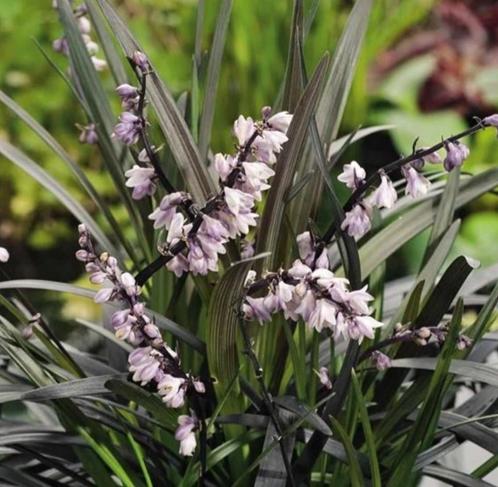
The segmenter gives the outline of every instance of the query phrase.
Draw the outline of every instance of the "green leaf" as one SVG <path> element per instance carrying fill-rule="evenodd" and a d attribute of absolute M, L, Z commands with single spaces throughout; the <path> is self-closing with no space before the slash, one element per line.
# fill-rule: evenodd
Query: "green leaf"
<path fill-rule="evenodd" d="M 423 468 L 423 474 L 442 481 L 456 487 L 493 487 L 493 485 L 485 481 L 476 478 L 470 475 L 453 470 L 442 466 L 431 465 Z"/>
<path fill-rule="evenodd" d="M 59 282 L 53 281 L 30 279 L 19 279 L 21 280 L 0 281 L 0 289 L 35 289 L 46 290 L 69 293 L 88 298 L 93 299 L 96 292 L 90 289 Z M 203 355 L 205 352 L 205 344 L 198 338 L 183 327 L 171 320 L 147 308 L 146 312 L 150 314 L 154 319 L 159 328 L 165 329 Z M 117 307 L 112 303 L 108 303 L 109 306 Z"/>
<path fill-rule="evenodd" d="M 38 165 L 18 149 L 4 140 L 0 140 L 0 153 L 28 174 L 35 179 L 49 191 L 65 206 L 77 220 L 85 224 L 96 239 L 101 245 L 115 255 L 120 256 L 121 254 L 109 240 L 101 230 L 99 226 L 86 210 L 51 176 L 47 173 Z"/>
<path fill-rule="evenodd" d="M 266 202 L 260 225 L 260 231 L 257 241 L 257 252 L 275 252 L 284 221 L 285 195 L 291 186 L 299 154 L 302 148 L 321 90 L 322 82 L 328 66 L 328 57 L 326 54 L 322 59 L 301 97 L 296 108 L 292 121 L 287 134 L 289 139 L 280 155 L 275 169 L 276 173 Z M 277 256 L 273 254 L 269 265 L 270 269 L 279 263 L 274 261 Z"/>
<path fill-rule="evenodd" d="M 317 111 L 317 123 L 321 139 L 325 141 L 327 148 L 335 137 L 338 131 L 347 100 L 361 48 L 362 43 L 368 24 L 369 15 L 371 8 L 372 0 L 358 0 L 353 7 L 343 32 L 337 44 L 329 75 Z"/>
<path fill-rule="evenodd" d="M 456 168 L 450 172 L 444 191 L 440 199 L 428 243 L 424 260 L 427 260 L 430 256 L 435 246 L 451 224 L 454 215 L 456 199 L 458 192 L 460 181 L 460 168 Z"/>
<path fill-rule="evenodd" d="M 237 346 L 237 339 L 239 323 L 238 308 L 241 304 L 240 299 L 247 273 L 251 266 L 252 262 L 244 262 L 232 266 L 219 280 L 212 293 L 208 311 L 207 330 L 207 355 L 210 372 L 218 383 L 221 395 L 228 388 L 234 376 L 238 375 L 239 365 Z M 237 399 L 233 394 L 230 403 Z M 227 403 L 228 410 L 232 407 Z"/>
<path fill-rule="evenodd" d="M 152 71 L 149 75 L 148 96 L 152 107 L 156 113 L 162 131 L 190 192 L 197 203 L 202 204 L 215 190 L 214 183 L 201 159 L 192 137 L 183 118 L 180 113 L 171 94 L 158 76 L 153 66 Z M 98 0 L 99 5 L 121 45 L 127 57 L 131 57 L 135 51 L 143 51 L 126 26 L 106 0 Z"/>
<path fill-rule="evenodd" d="M 57 384 L 53 384 L 27 391 L 5 392 L 0 393 L 0 402 L 3 403 L 9 401 L 34 401 L 38 402 L 64 398 L 70 398 L 80 396 L 97 395 L 109 393 L 105 385 L 109 380 L 126 377 L 126 374 L 118 374 L 116 375 L 106 375 L 73 380 L 68 381 Z"/>
<path fill-rule="evenodd" d="M 436 213 L 436 209 L 432 201 L 425 201 L 405 213 L 371 238 L 359 250 L 362 267 L 362 279 L 366 278 L 378 265 L 389 257 L 412 238 L 430 226 Z M 492 169 L 470 178 L 461 185 L 456 199 L 455 208 L 459 208 L 485 193 L 495 188 L 498 184 L 498 169 Z M 339 276 L 344 270 L 338 270 Z"/>
<path fill-rule="evenodd" d="M 119 145 L 111 140 L 111 134 L 114 128 L 115 120 L 106 94 L 96 72 L 78 27 L 71 7 L 68 0 L 58 0 L 58 10 L 68 43 L 72 74 L 72 78 L 78 91 L 85 102 L 84 108 L 88 109 L 88 115 L 91 121 L 95 123 L 98 136 L 98 144 L 103 154 L 103 161 L 112 177 L 119 195 L 122 201 L 126 207 L 137 236 L 140 240 L 144 255 L 148 254 L 148 245 L 144 240 L 141 224 L 141 219 L 137 208 L 131 198 L 129 190 L 125 185 L 125 178 L 118 151 Z M 127 158 L 129 153 L 125 153 Z"/>
<path fill-rule="evenodd" d="M 207 69 L 207 79 L 204 94 L 204 100 L 200 123 L 199 136 L 199 149 L 201 160 L 206 160 L 207 158 L 211 136 L 214 114 L 216 97 L 220 72 L 222 58 L 232 7 L 233 0 L 223 0 L 220 4 L 210 56 Z"/>
<path fill-rule="evenodd" d="M 397 323 L 404 310 L 408 311 L 409 307 L 409 302 L 412 298 L 412 294 L 418 289 L 420 294 L 418 299 L 425 297 L 433 285 L 439 272 L 443 265 L 450 251 L 457 236 L 461 221 L 457 220 L 449 227 L 445 234 L 440 236 L 436 246 L 431 253 L 429 258 L 419 273 L 413 285 L 412 290 L 406 297 L 401 304 L 398 310 L 391 319 L 391 324 Z M 409 319 L 405 311 L 404 323 L 411 321 L 416 317 L 411 314 Z"/>
<path fill-rule="evenodd" d="M 382 487 L 382 483 L 379 464 L 377 454 L 374 434 L 372 429 L 368 412 L 366 405 L 366 400 L 362 392 L 360 384 L 354 371 L 352 372 L 352 380 L 353 388 L 359 408 L 359 412 L 366 443 L 368 455 L 370 463 L 370 469 L 372 484 L 373 487 Z"/>
<path fill-rule="evenodd" d="M 477 382 L 480 382 L 498 387 L 498 378 L 497 369 L 488 365 L 483 364 L 466 360 L 459 360 L 453 359 L 450 365 L 449 373 L 469 378 Z M 419 357 L 417 358 L 404 358 L 392 360 L 392 368 L 398 368 L 422 370 L 435 370 L 437 363 L 437 359 L 428 357 Z"/>
<path fill-rule="evenodd" d="M 332 428 L 334 432 L 339 438 L 345 449 L 347 455 L 349 468 L 349 474 L 352 487 L 360 487 L 364 485 L 364 480 L 358 459 L 350 438 L 348 434 L 338 421 L 332 415 L 330 418 Z"/>
<path fill-rule="evenodd" d="M 302 67 L 303 63 L 302 55 L 303 37 L 303 0 L 294 0 L 292 21 L 286 69 L 282 99 L 282 108 L 287 110 L 292 113 L 294 111 L 304 86 L 303 71 Z"/>
<path fill-rule="evenodd" d="M 0 90 L 0 101 L 32 129 L 43 141 L 68 167 L 85 190 L 97 207 L 102 213 L 111 226 L 113 231 L 127 251 L 130 256 L 134 255 L 133 249 L 123 235 L 121 228 L 116 221 L 109 209 L 86 176 L 83 170 L 73 160 L 56 140 L 52 137 L 50 133 L 35 120 L 13 100 Z"/>

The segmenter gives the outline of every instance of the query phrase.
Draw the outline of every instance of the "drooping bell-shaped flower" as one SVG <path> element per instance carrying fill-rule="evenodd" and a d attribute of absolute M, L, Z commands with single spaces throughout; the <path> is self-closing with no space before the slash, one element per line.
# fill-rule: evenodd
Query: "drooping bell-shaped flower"
<path fill-rule="evenodd" d="M 451 142 L 451 141 L 445 142 L 446 156 L 444 160 L 444 166 L 445 170 L 449 172 L 453 170 L 453 169 L 462 165 L 464 161 L 468 156 L 470 151 L 467 146 L 462 143 L 458 141 Z"/>
<path fill-rule="evenodd" d="M 196 446 L 196 441 L 195 430 L 198 426 L 197 418 L 185 415 L 180 415 L 178 418 L 178 423 L 179 425 L 175 432 L 175 439 L 180 442 L 180 447 L 179 451 L 180 455 L 185 456 L 192 456 L 195 450 Z"/>
<path fill-rule="evenodd" d="M 369 197 L 368 200 L 369 204 L 373 207 L 384 208 L 392 208 L 397 200 L 397 194 L 392 182 L 388 176 L 384 172 L 381 175 L 381 181 L 379 185 L 375 190 Z"/>
<path fill-rule="evenodd" d="M 346 213 L 345 217 L 341 225 L 341 229 L 347 232 L 352 237 L 360 238 L 366 234 L 371 228 L 371 224 L 370 215 L 371 211 L 367 204 L 364 202 L 358 204 Z"/>
<path fill-rule="evenodd" d="M 402 172 L 406 180 L 405 194 L 415 198 L 425 195 L 428 191 L 430 186 L 430 181 L 426 178 L 414 168 L 409 166 L 402 166 Z"/>
<path fill-rule="evenodd" d="M 337 179 L 344 184 L 349 188 L 353 189 L 357 189 L 364 181 L 366 177 L 366 172 L 356 161 L 352 161 L 352 162 L 343 166 L 343 173 L 339 174 Z"/>

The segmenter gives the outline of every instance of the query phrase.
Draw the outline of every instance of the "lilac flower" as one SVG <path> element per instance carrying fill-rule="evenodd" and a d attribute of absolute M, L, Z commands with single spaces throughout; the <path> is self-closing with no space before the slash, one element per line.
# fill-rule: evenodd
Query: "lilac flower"
<path fill-rule="evenodd" d="M 452 141 L 445 141 L 446 156 L 444 162 L 444 167 L 446 171 L 450 172 L 456 167 L 461 166 L 469 154 L 469 148 L 462 143 L 458 141 L 450 142 Z"/>
<path fill-rule="evenodd" d="M 252 136 L 255 130 L 254 122 L 251 117 L 245 118 L 244 116 L 240 115 L 234 123 L 233 130 L 236 137 L 238 141 L 239 146 L 244 146 Z"/>
<path fill-rule="evenodd" d="M 172 272 L 178 277 L 181 277 L 183 273 L 188 272 L 189 268 L 189 262 L 183 254 L 178 254 L 170 260 L 166 265 L 166 268 Z"/>
<path fill-rule="evenodd" d="M 364 181 L 366 177 L 366 172 L 356 161 L 352 161 L 352 162 L 343 166 L 343 173 L 339 174 L 337 179 L 344 184 L 349 188 L 353 189 L 357 189 Z"/>
<path fill-rule="evenodd" d="M 273 130 L 279 131 L 283 133 L 287 133 L 288 128 L 292 120 L 293 116 L 286 111 L 282 111 L 277 113 L 269 118 L 267 121 L 268 126 Z"/>
<path fill-rule="evenodd" d="M 391 367 L 392 365 L 392 361 L 390 357 L 379 351 L 375 351 L 371 353 L 370 359 L 375 367 L 380 371 L 386 370 L 386 369 Z"/>
<path fill-rule="evenodd" d="M 143 339 L 142 333 L 138 330 L 134 330 L 134 326 L 137 322 L 137 318 L 132 313 L 130 309 L 123 309 L 112 314 L 111 322 L 117 338 L 124 340 L 127 340 L 134 345 L 140 344 Z"/>
<path fill-rule="evenodd" d="M 315 254 L 314 244 L 311 233 L 307 231 L 298 235 L 296 239 L 300 258 L 307 266 L 312 266 Z"/>
<path fill-rule="evenodd" d="M 67 39 L 64 37 L 56 39 L 52 42 L 52 47 L 54 51 L 64 55 L 67 56 L 69 55 L 69 47 Z"/>
<path fill-rule="evenodd" d="M 381 175 L 381 181 L 379 186 L 375 190 L 369 197 L 368 200 L 369 204 L 373 207 L 384 208 L 392 208 L 397 199 L 397 194 L 392 182 L 388 176 L 383 172 Z"/>
<path fill-rule="evenodd" d="M 158 392 L 168 407 L 177 408 L 182 407 L 185 402 L 185 396 L 187 384 L 185 378 L 175 377 L 169 374 L 165 374 L 159 382 L 158 385 Z"/>
<path fill-rule="evenodd" d="M 142 167 L 134 164 L 133 168 L 126 171 L 124 176 L 128 179 L 125 184 L 128 187 L 133 188 L 132 199 L 139 200 L 144 197 L 153 195 L 156 190 L 156 186 L 153 181 L 156 176 L 154 168 L 150 167 Z"/>
<path fill-rule="evenodd" d="M 114 288 L 112 287 L 106 287 L 101 289 L 95 294 L 94 301 L 95 303 L 100 304 L 109 301 L 113 296 L 114 292 Z"/>
<path fill-rule="evenodd" d="M 219 153 L 214 156 L 214 165 L 215 169 L 219 176 L 222 182 L 226 181 L 228 175 L 232 172 L 236 165 L 236 161 L 233 157 L 229 155 L 225 156 Z"/>
<path fill-rule="evenodd" d="M 7 249 L 3 247 L 0 247 L 0 263 L 5 263 L 9 261 L 10 255 Z"/>
<path fill-rule="evenodd" d="M 258 162 L 244 162 L 242 165 L 245 176 L 245 180 L 240 187 L 241 190 L 249 194 L 253 195 L 256 200 L 260 201 L 262 197 L 261 192 L 271 188 L 267 181 L 270 177 L 274 176 L 275 172 L 266 164 Z"/>
<path fill-rule="evenodd" d="M 367 286 L 365 286 L 358 290 L 351 291 L 345 294 L 346 302 L 354 313 L 361 314 L 369 314 L 369 308 L 368 303 L 374 299 L 367 291 Z"/>
<path fill-rule="evenodd" d="M 456 346 L 457 346 L 457 349 L 461 351 L 471 347 L 471 346 L 473 342 L 468 336 L 461 334 L 458 338 Z M 498 114 L 494 116 L 498 117 Z"/>
<path fill-rule="evenodd" d="M 183 456 L 192 456 L 195 450 L 196 446 L 196 440 L 195 431 L 198 427 L 198 423 L 197 418 L 185 415 L 180 415 L 178 418 L 178 422 L 179 426 L 175 433 L 175 439 L 180 442 L 180 446 L 179 453 Z"/>
<path fill-rule="evenodd" d="M 494 127 L 498 129 L 498 114 L 492 114 L 492 115 L 485 117 L 482 121 L 484 125 L 490 126 Z"/>
<path fill-rule="evenodd" d="M 137 107 L 139 100 L 139 93 L 137 88 L 131 85 L 126 83 L 119 85 L 116 89 L 117 93 L 121 99 L 123 108 L 128 111 L 133 110 Z"/>
<path fill-rule="evenodd" d="M 402 166 L 402 172 L 406 180 L 406 185 L 405 194 L 415 198 L 422 196 L 427 193 L 430 186 L 430 181 L 428 180 L 414 168 L 407 166 Z"/>
<path fill-rule="evenodd" d="M 341 225 L 341 229 L 347 232 L 349 236 L 360 238 L 370 230 L 371 226 L 370 215 L 371 211 L 367 204 L 364 202 L 358 204 L 346 213 L 345 217 Z"/>
<path fill-rule="evenodd" d="M 135 65 L 142 71 L 142 73 L 148 72 L 150 69 L 150 64 L 146 55 L 143 53 L 139 51 L 135 51 L 132 56 L 132 60 Z"/>
<path fill-rule="evenodd" d="M 266 139 L 258 136 L 252 145 L 254 156 L 257 160 L 271 165 L 277 161 L 273 145 L 267 137 Z"/>
<path fill-rule="evenodd" d="M 265 297 L 253 298 L 248 295 L 244 304 L 243 312 L 247 320 L 251 320 L 255 319 L 261 322 L 270 320 L 271 316 L 271 312 L 267 308 L 265 305 Z"/>
<path fill-rule="evenodd" d="M 160 355 L 160 353 L 149 346 L 147 347 L 140 347 L 132 351 L 128 357 L 129 369 L 133 374 L 132 378 L 134 382 L 138 382 L 143 386 L 150 382 L 156 375 L 159 370 L 160 363 L 158 359 Z"/>
<path fill-rule="evenodd" d="M 350 339 L 357 340 L 361 345 L 361 343 L 365 337 L 372 339 L 374 338 L 374 329 L 383 325 L 372 317 L 370 316 L 355 316 L 350 318 L 346 322 L 346 327 L 342 329 L 344 336 L 349 336 Z"/>
<path fill-rule="evenodd" d="M 309 322 L 312 314 L 316 307 L 316 299 L 313 291 L 308 289 L 304 294 L 298 306 L 296 307 L 295 312 L 296 314 L 301 316 L 305 322 Z"/>
<path fill-rule="evenodd" d="M 93 56 L 97 54 L 99 50 L 99 48 L 98 44 L 91 39 L 90 36 L 83 34 L 82 37 L 85 44 L 85 46 L 90 56 Z"/>
<path fill-rule="evenodd" d="M 96 71 L 102 71 L 106 69 L 108 65 L 107 66 L 107 62 L 103 59 L 99 58 L 95 56 L 91 56 L 91 60 L 93 64 Z"/>
<path fill-rule="evenodd" d="M 431 153 L 425 156 L 424 156 L 423 160 L 432 164 L 438 164 L 442 162 L 443 162 L 441 157 L 439 153 L 436 151 L 435 151 Z M 428 149 L 426 148 L 422 148 L 422 150 Z"/>
<path fill-rule="evenodd" d="M 80 133 L 79 140 L 81 143 L 92 144 L 96 144 L 98 141 L 98 137 L 95 124 L 92 123 L 85 126 L 78 126 Z"/>
<path fill-rule="evenodd" d="M 224 190 L 225 197 L 225 201 L 229 210 L 236 216 L 243 212 L 250 211 L 254 204 L 254 198 L 250 195 L 239 190 L 226 187 Z"/>
<path fill-rule="evenodd" d="M 84 34 L 89 34 L 91 30 L 91 24 L 89 20 L 86 16 L 80 16 L 77 20 L 78 27 L 81 33 Z"/>
<path fill-rule="evenodd" d="M 326 389 L 331 390 L 332 388 L 332 384 L 327 367 L 321 367 L 318 372 L 315 371 L 319 378 L 320 382 Z"/>
<path fill-rule="evenodd" d="M 138 96 L 138 89 L 130 84 L 125 83 L 120 85 L 116 88 L 117 95 L 118 94 L 122 100 L 125 100 L 130 98 L 134 98 Z"/>
<path fill-rule="evenodd" d="M 148 218 L 154 221 L 154 229 L 163 228 L 169 229 L 172 221 L 176 214 L 177 208 L 184 200 L 188 198 L 187 194 L 183 192 L 176 192 L 165 196 L 161 201 L 160 205 L 150 214 Z M 183 220 L 180 224 L 183 225 Z"/>
<path fill-rule="evenodd" d="M 262 139 L 262 143 L 267 144 L 270 148 L 272 152 L 276 153 L 280 153 L 282 148 L 283 144 L 288 141 L 288 137 L 284 133 L 277 130 L 263 130 L 262 135 L 257 137 Z"/>
<path fill-rule="evenodd" d="M 144 127 L 144 122 L 142 118 L 130 112 L 123 112 L 119 118 L 119 122 L 116 126 L 114 130 L 113 135 L 127 145 L 132 145 L 137 143 L 139 139 L 140 132 Z"/>
<path fill-rule="evenodd" d="M 253 257 L 255 253 L 255 249 L 253 243 L 245 239 L 241 239 L 240 244 L 241 249 L 240 254 L 242 259 L 247 259 Z"/>
<path fill-rule="evenodd" d="M 308 322 L 307 322 L 310 327 L 315 329 L 316 331 L 321 332 L 323 328 L 332 328 L 336 325 L 336 321 L 337 309 L 331 301 L 327 299 L 318 299 L 316 302 L 315 308 L 310 315 Z"/>
<path fill-rule="evenodd" d="M 288 270 L 288 274 L 293 277 L 297 279 L 302 279 L 310 275 L 312 272 L 311 268 L 305 264 L 299 259 L 298 259 L 293 262 L 292 267 Z"/>

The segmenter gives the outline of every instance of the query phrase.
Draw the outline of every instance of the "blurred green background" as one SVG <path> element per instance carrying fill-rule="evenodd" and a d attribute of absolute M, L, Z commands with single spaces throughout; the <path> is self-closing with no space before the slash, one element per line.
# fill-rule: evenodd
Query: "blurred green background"
<path fill-rule="evenodd" d="M 496 1 L 377 0 L 341 130 L 345 134 L 361 125 L 392 124 L 396 128 L 390 133 L 379 133 L 354 146 L 347 155 L 376 168 L 411 150 L 413 140 L 419 136 L 419 146 L 427 145 L 464 128 L 474 115 L 484 116 L 498 110 L 498 7 Z M 3 47 L 0 62 L 0 88 L 13 98 L 47 129 L 84 168 L 99 191 L 104 194 L 117 218 L 125 222 L 109 179 L 103 172 L 100 157 L 94 147 L 79 145 L 76 124 L 86 122 L 69 88 L 43 55 L 42 50 L 64 71 L 68 68 L 66 59 L 51 49 L 52 41 L 61 35 L 56 12 L 52 9 L 50 0 L 0 0 L 0 42 Z M 232 122 L 238 114 L 257 115 L 262 106 L 270 104 L 277 96 L 286 61 L 292 6 L 292 0 L 257 1 L 235 0 L 223 60 L 213 133 L 213 150 L 230 150 L 233 143 L 230 130 Z M 50 194 L 5 159 L 0 159 L 0 244 L 11 249 L 12 259 L 6 268 L 15 277 L 32 277 L 66 281 L 78 281 L 82 268 L 72 257 L 76 242 L 75 222 Z M 196 0 L 113 0 L 176 97 L 190 90 L 197 9 Z M 454 252 L 463 252 L 489 264 L 493 263 L 498 235 L 497 199 L 490 194 L 463 211 L 464 223 Z M 332 51 L 353 3 L 346 0 L 304 1 L 307 19 L 314 15 L 305 44 L 305 57 L 309 72 L 325 50 Z M 67 169 L 26 126 L 2 106 L 0 110 L 0 135 L 20 147 L 77 195 L 79 190 Z M 492 131 L 484 131 L 470 141 L 471 156 L 464 170 L 474 173 L 498 162 L 498 144 Z M 425 237 L 421 235 L 399 253 L 393 276 L 415 270 Z M 203 60 L 207 59 L 219 2 L 210 0 L 205 4 Z M 110 93 L 114 88 L 110 74 L 103 71 L 102 76 Z M 60 310 L 60 302 L 53 302 L 54 309 Z M 72 300 L 64 306 L 75 306 Z M 116 101 L 116 117 L 120 111 Z"/>

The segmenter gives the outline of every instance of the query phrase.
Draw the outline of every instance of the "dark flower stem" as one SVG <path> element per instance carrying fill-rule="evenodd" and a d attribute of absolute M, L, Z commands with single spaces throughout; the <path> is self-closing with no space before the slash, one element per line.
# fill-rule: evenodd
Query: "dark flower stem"
<path fill-rule="evenodd" d="M 289 459 L 285 450 L 283 429 L 277 414 L 275 410 L 271 396 L 265 384 L 263 374 L 263 370 L 255 353 L 251 341 L 251 339 L 247 331 L 244 320 L 240 317 L 239 322 L 245 346 L 245 353 L 248 357 L 251 363 L 257 380 L 261 389 L 263 401 L 278 436 L 277 440 L 279 444 L 280 449 L 287 475 L 288 486 L 296 487 L 296 483 L 293 476 L 292 469 Z"/>
<path fill-rule="evenodd" d="M 429 148 L 415 151 L 409 156 L 400 158 L 379 169 L 370 176 L 361 186 L 356 189 L 344 205 L 344 212 L 350 211 L 356 204 L 358 204 L 368 189 L 380 181 L 382 173 L 389 174 L 409 163 L 429 155 L 442 148 L 449 142 L 454 142 L 462 138 L 477 132 L 489 126 L 482 120 L 478 120 L 476 124 L 469 128 L 434 145 Z M 322 238 L 326 246 L 332 239 L 340 226 L 341 222 L 336 220 L 330 226 Z"/>

